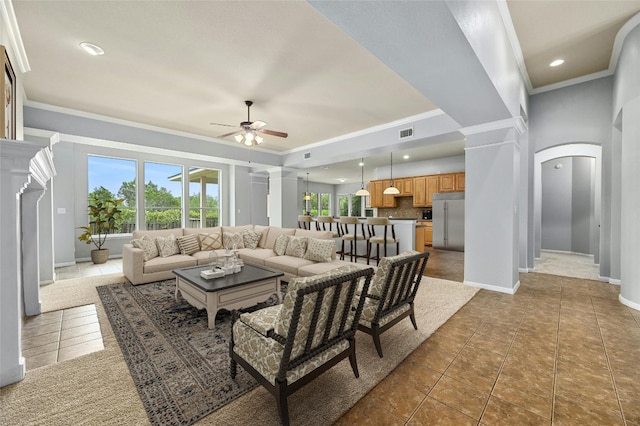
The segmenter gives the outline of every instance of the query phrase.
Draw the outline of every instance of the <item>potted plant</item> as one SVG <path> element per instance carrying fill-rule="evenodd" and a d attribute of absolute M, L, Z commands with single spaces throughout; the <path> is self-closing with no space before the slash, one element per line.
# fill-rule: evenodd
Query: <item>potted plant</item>
<path fill-rule="evenodd" d="M 89 195 L 88 215 L 89 213 L 89 225 L 81 227 L 84 231 L 78 238 L 80 241 L 84 241 L 87 245 L 93 243 L 96 248 L 91 251 L 91 258 L 94 264 L 101 264 L 107 262 L 109 255 L 109 250 L 103 247 L 106 241 L 107 235 L 113 232 L 117 228 L 117 224 L 121 217 L 122 211 L 118 208 L 125 200 L 101 196 L 95 192 Z"/>

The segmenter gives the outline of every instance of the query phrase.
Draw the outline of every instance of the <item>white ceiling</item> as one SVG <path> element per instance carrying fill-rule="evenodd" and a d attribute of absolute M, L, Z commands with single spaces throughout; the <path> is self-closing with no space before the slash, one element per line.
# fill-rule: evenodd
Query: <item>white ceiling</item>
<path fill-rule="evenodd" d="M 266 128 L 290 133 L 288 139 L 266 137 L 261 148 L 283 152 L 436 109 L 433 103 L 339 29 L 308 3 L 300 1 L 251 2 L 247 1 L 14 1 L 13 5 L 31 68 L 23 77 L 27 100 L 213 138 L 229 131 L 229 127 L 213 126 L 209 122 L 237 124 L 246 119 L 245 100 L 254 100 L 250 119 L 268 122 Z M 507 0 L 533 88 L 607 69 L 614 37 L 623 22 L 640 10 L 640 1 L 520 1 Z M 360 170 L 351 161 L 309 171 L 312 181 L 335 183 L 341 177 L 360 182 Z M 448 146 L 433 146 L 410 152 L 411 161 L 461 154 L 463 143 L 453 143 Z M 105 50 L 104 56 L 90 57 L 77 46 L 84 41 L 96 43 Z M 388 155 L 367 158 L 367 170 L 387 164 Z M 566 55 L 567 63 L 561 71 L 547 66 L 557 55 Z"/>

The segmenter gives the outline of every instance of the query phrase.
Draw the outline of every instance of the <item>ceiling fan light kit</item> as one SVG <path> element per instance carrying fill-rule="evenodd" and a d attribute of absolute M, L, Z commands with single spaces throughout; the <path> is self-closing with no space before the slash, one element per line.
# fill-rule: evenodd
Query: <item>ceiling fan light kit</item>
<path fill-rule="evenodd" d="M 231 136 L 233 136 L 236 142 L 249 146 L 260 145 L 264 140 L 260 133 L 284 138 L 288 137 L 288 133 L 264 129 L 266 123 L 262 121 L 258 121 L 252 122 L 250 119 L 250 108 L 254 102 L 248 100 L 244 102 L 247 107 L 247 121 L 241 122 L 238 130 L 218 136 L 218 138 L 225 138 Z M 210 123 L 213 125 L 217 125 L 231 127 L 237 127 L 239 126 L 217 123 Z"/>

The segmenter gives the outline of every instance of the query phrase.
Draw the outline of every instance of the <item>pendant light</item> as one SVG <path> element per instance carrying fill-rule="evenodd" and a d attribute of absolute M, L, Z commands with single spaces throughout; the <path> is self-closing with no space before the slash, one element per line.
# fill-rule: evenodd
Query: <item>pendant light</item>
<path fill-rule="evenodd" d="M 395 195 L 400 193 L 400 192 L 397 188 L 393 186 L 393 182 L 392 165 L 393 165 L 392 158 L 392 154 L 391 152 L 390 173 L 390 186 L 383 191 L 383 194 L 388 195 Z"/>
<path fill-rule="evenodd" d="M 306 191 L 304 197 L 303 195 L 303 200 L 306 201 L 310 201 L 311 199 L 311 195 L 309 191 L 309 174 L 307 171 L 306 176 L 307 174 L 306 187 Z"/>
<path fill-rule="evenodd" d="M 361 189 L 356 192 L 355 195 L 358 196 L 368 196 L 370 195 L 369 191 L 364 188 L 364 160 L 362 157 L 361 166 Z"/>

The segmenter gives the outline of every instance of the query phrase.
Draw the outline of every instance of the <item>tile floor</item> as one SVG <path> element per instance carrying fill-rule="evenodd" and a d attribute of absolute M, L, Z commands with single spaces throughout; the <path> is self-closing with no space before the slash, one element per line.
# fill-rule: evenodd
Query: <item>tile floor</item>
<path fill-rule="evenodd" d="M 92 304 L 73 308 L 49 312 L 36 316 L 28 317 L 23 321 L 22 344 L 22 351 L 25 358 L 27 371 L 47 365 L 52 364 L 104 349 L 104 347 L 95 305 Z"/>
<path fill-rule="evenodd" d="M 470 425 L 518 425 L 522 424 L 559 425 L 619 425 L 640 426 L 640 369 L 636 367 L 640 356 L 640 313 L 618 302 L 619 287 L 596 281 L 539 273 L 521 274 L 521 287 L 514 296 L 482 290 L 338 421 L 337 425 L 429 425 L 433 424 Z M 463 253 L 429 249 L 431 253 L 426 275 L 461 281 L 463 274 Z M 74 271 L 67 269 L 58 271 L 60 280 L 64 273 L 74 277 L 100 274 L 102 269 L 121 271 L 121 260 L 112 260 L 106 265 L 79 264 Z M 570 273 L 571 258 L 556 259 L 557 271 Z M 545 259 L 546 267 L 554 267 L 554 259 Z M 582 265 L 587 270 L 594 265 Z"/>

